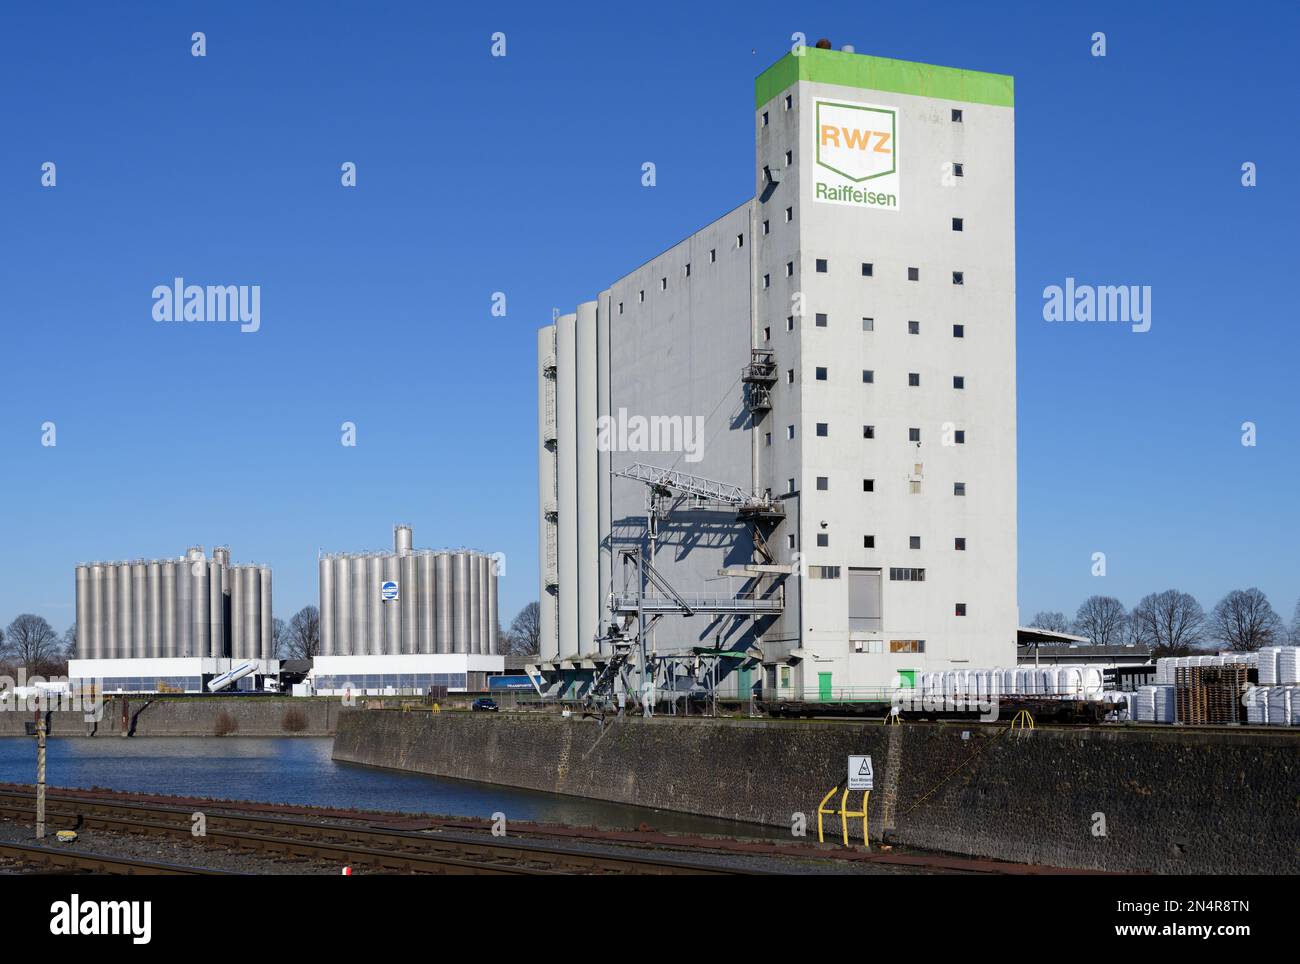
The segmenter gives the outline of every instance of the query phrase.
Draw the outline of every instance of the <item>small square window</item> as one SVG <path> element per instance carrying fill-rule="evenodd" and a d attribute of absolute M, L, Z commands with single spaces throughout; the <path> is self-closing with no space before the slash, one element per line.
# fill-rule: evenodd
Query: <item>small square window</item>
<path fill-rule="evenodd" d="M 964 444 L 966 440 L 965 436 L 966 434 L 964 430 L 955 430 L 955 444 Z"/>
<path fill-rule="evenodd" d="M 828 423 L 816 423 L 816 435 L 819 437 L 828 437 Z"/>
<path fill-rule="evenodd" d="M 908 281 L 919 281 L 919 268 L 915 267 L 908 267 Z"/>
<path fill-rule="evenodd" d="M 952 165 L 952 172 L 954 176 L 959 177 L 964 176 L 964 165 L 959 162 L 954 162 Z"/>
<path fill-rule="evenodd" d="M 865 383 L 874 383 L 874 370 L 863 370 L 862 375 L 862 381 Z"/>
<path fill-rule="evenodd" d="M 909 537 L 909 548 L 913 550 L 919 550 L 921 547 L 921 536 L 914 535 Z"/>
<path fill-rule="evenodd" d="M 716 249 L 710 249 L 709 257 L 710 263 L 716 263 Z"/>
<path fill-rule="evenodd" d="M 919 427 L 910 427 L 908 430 L 908 438 L 909 442 L 918 443 L 921 441 L 921 431 Z"/>
<path fill-rule="evenodd" d="M 788 316 L 787 318 L 786 331 L 794 331 L 794 316 Z"/>
<path fill-rule="evenodd" d="M 909 480 L 909 490 L 910 494 L 921 494 L 922 490 L 922 482 L 919 480 Z"/>
<path fill-rule="evenodd" d="M 909 387 L 919 387 L 920 383 L 920 377 L 919 373 L 908 373 L 908 383 Z"/>
<path fill-rule="evenodd" d="M 639 302 L 643 303 L 645 299 L 645 294 L 644 290 L 639 290 Z"/>
<path fill-rule="evenodd" d="M 691 265 L 689 262 L 684 265 L 684 277 L 691 277 Z"/>
<path fill-rule="evenodd" d="M 787 537 L 787 544 L 789 549 L 793 550 L 795 547 L 795 538 L 794 534 L 788 534 Z"/>
<path fill-rule="evenodd" d="M 863 425 L 863 437 L 866 439 L 875 439 L 875 425 Z"/>
<path fill-rule="evenodd" d="M 792 109 L 792 95 L 787 94 L 784 100 L 784 106 L 786 110 Z"/>
<path fill-rule="evenodd" d="M 765 435 L 765 445 L 771 446 L 772 442 L 772 433 L 768 431 Z"/>
<path fill-rule="evenodd" d="M 624 312 L 624 303 L 619 301 L 618 306 L 618 312 L 621 316 Z"/>
<path fill-rule="evenodd" d="M 827 533 L 818 533 L 816 537 L 816 543 L 818 547 L 828 547 L 829 543 L 829 537 Z"/>
<path fill-rule="evenodd" d="M 770 274 L 764 274 L 762 280 L 762 287 L 765 289 L 770 288 Z"/>
<path fill-rule="evenodd" d="M 816 380 L 820 381 L 824 381 L 828 380 L 828 371 L 826 367 L 817 367 L 815 371 Z"/>
<path fill-rule="evenodd" d="M 795 479 L 791 478 L 787 480 L 787 493 L 791 494 L 795 493 L 796 489 L 795 484 Z"/>
<path fill-rule="evenodd" d="M 788 425 L 786 433 L 787 439 L 794 439 L 795 435 L 795 425 Z"/>
<path fill-rule="evenodd" d="M 952 274 L 952 283 L 955 285 L 964 285 L 964 272 L 958 271 L 954 271 Z"/>
<path fill-rule="evenodd" d="M 955 537 L 954 542 L 954 549 L 957 551 L 966 551 L 966 537 Z"/>
<path fill-rule="evenodd" d="M 960 324 L 953 324 L 953 338 L 964 338 L 964 325 Z"/>
<path fill-rule="evenodd" d="M 918 335 L 920 331 L 920 321 L 910 320 L 908 323 L 908 333 L 912 335 Z"/>
<path fill-rule="evenodd" d="M 743 248 L 744 244 L 744 234 L 743 233 L 736 235 L 736 242 L 737 248 Z"/>
<path fill-rule="evenodd" d="M 788 223 L 792 221 L 793 217 L 793 208 L 788 206 L 785 210 L 785 221 Z"/>
<path fill-rule="evenodd" d="M 764 334 L 764 341 L 770 341 L 771 335 L 771 330 L 770 326 L 766 326 L 763 330 Z"/>
<path fill-rule="evenodd" d="M 770 222 L 765 219 L 762 223 L 762 234 L 765 236 L 770 234 Z"/>
<path fill-rule="evenodd" d="M 794 265 L 792 261 L 786 263 L 785 269 L 785 273 L 786 277 L 792 277 L 794 273 Z"/>
<path fill-rule="evenodd" d="M 962 232 L 964 229 L 964 222 L 962 218 L 953 217 L 951 222 L 953 232 Z"/>
<path fill-rule="evenodd" d="M 787 384 L 793 384 L 795 379 L 795 374 L 793 368 L 787 370 L 786 374 Z"/>
<path fill-rule="evenodd" d="M 861 263 L 861 274 L 868 277 L 873 276 L 873 263 Z"/>
<path fill-rule="evenodd" d="M 967 603 L 957 603 L 955 609 L 955 616 L 963 617 L 967 615 Z"/>
<path fill-rule="evenodd" d="M 874 331 L 874 319 L 869 317 L 862 317 L 862 330 L 867 332 Z"/>
<path fill-rule="evenodd" d="M 962 109 L 954 108 L 951 111 L 951 120 L 955 123 L 963 123 L 963 113 Z"/>
<path fill-rule="evenodd" d="M 785 153 L 785 164 L 788 166 L 792 164 L 793 157 L 792 156 L 792 151 L 787 150 Z"/>
<path fill-rule="evenodd" d="M 816 478 L 816 489 L 820 491 L 827 491 L 829 487 L 829 482 L 828 477 L 822 477 L 820 476 Z"/>
<path fill-rule="evenodd" d="M 863 479 L 863 492 L 874 492 L 874 479 Z"/>
<path fill-rule="evenodd" d="M 815 264 L 817 274 L 818 273 L 827 273 L 828 269 L 828 263 L 826 259 L 816 259 Z"/>
<path fill-rule="evenodd" d="M 667 286 L 667 281 L 666 277 L 661 278 L 661 290 L 666 290 Z"/>
<path fill-rule="evenodd" d="M 824 328 L 828 326 L 828 317 L 826 313 L 815 313 L 815 326 Z"/>
<path fill-rule="evenodd" d="M 960 496 L 964 497 L 966 494 L 966 482 L 954 482 L 954 496 Z"/>
<path fill-rule="evenodd" d="M 875 535 L 863 535 L 864 543 L 863 547 L 869 549 L 875 549 Z"/>
<path fill-rule="evenodd" d="M 964 376 L 957 375 L 959 376 L 953 376 L 953 389 L 964 389 Z"/>
<path fill-rule="evenodd" d="M 769 113 L 765 111 L 762 115 L 762 124 L 765 128 L 769 123 Z"/>

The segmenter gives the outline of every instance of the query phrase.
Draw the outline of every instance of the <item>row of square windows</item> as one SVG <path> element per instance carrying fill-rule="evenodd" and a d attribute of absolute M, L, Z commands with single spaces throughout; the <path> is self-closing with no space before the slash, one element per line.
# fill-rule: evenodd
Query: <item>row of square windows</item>
<path fill-rule="evenodd" d="M 951 108 L 951 119 L 952 123 L 964 123 L 964 113 L 962 108 Z M 793 108 L 793 94 L 786 94 L 783 102 L 784 110 L 787 112 Z M 764 111 L 762 115 L 762 125 L 765 127 L 769 125 L 770 119 L 768 111 Z"/>
<path fill-rule="evenodd" d="M 913 443 L 921 443 L 921 429 L 917 427 L 908 427 L 908 442 Z M 829 437 L 829 423 L 819 422 L 814 425 L 816 437 Z M 952 433 L 952 444 L 961 445 L 966 443 L 966 430 L 958 430 L 954 429 Z M 872 439 L 876 437 L 874 425 L 863 425 L 863 438 Z M 792 441 L 795 437 L 795 427 L 792 423 L 786 427 L 786 438 Z M 768 431 L 765 435 L 765 444 L 769 447 L 772 443 L 772 433 Z"/>
<path fill-rule="evenodd" d="M 828 367 L 818 366 L 815 369 L 815 381 L 828 381 Z M 920 373 L 910 372 L 908 376 L 908 387 L 920 387 Z M 952 377 L 952 387 L 958 390 L 965 389 L 964 376 L 956 375 Z M 874 383 L 874 370 L 863 370 L 863 383 Z M 786 384 L 793 384 L 795 380 L 795 369 L 786 369 Z"/>
<path fill-rule="evenodd" d="M 953 496 L 958 497 L 965 497 L 967 493 L 967 482 L 953 482 Z M 908 480 L 910 494 L 921 494 L 922 480 L 913 478 Z M 817 477 L 816 488 L 821 491 L 828 491 L 829 481 L 827 477 Z M 874 492 L 875 479 L 863 479 L 863 492 Z M 787 479 L 787 494 L 796 494 L 795 478 Z M 918 476 L 922 474 L 920 464 L 916 464 L 914 475 Z"/>
<path fill-rule="evenodd" d="M 829 328 L 829 318 L 827 313 L 816 313 L 814 317 L 815 326 L 821 328 Z M 921 330 L 921 321 L 907 320 L 908 333 L 912 335 L 919 335 Z M 862 330 L 866 332 L 874 332 L 874 318 L 863 316 L 861 320 Z M 964 338 L 964 324 L 953 324 L 952 329 L 952 337 L 957 338 Z M 791 315 L 786 318 L 786 331 L 793 331 L 795 327 L 795 316 Z M 767 325 L 764 329 L 764 341 L 771 341 L 771 327 Z"/>
<path fill-rule="evenodd" d="M 965 537 L 954 537 L 954 551 L 965 551 L 967 547 L 967 541 Z M 918 551 L 921 547 L 921 536 L 909 536 L 909 549 Z M 872 549 L 876 548 L 875 535 L 865 535 L 864 540 L 864 548 Z M 824 570 L 828 568 L 838 570 L 838 567 L 813 567 L 813 569 L 820 568 Z M 827 576 L 824 575 L 819 578 L 837 578 L 839 576 Z M 924 570 L 911 570 L 918 571 L 924 574 Z M 827 534 L 821 533 L 819 537 Z M 819 577 L 814 574 L 814 579 Z"/>

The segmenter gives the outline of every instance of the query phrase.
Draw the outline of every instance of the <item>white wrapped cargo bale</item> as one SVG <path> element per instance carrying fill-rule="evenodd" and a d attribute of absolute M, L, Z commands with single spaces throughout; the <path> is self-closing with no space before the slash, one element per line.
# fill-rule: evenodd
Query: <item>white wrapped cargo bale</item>
<path fill-rule="evenodd" d="M 1269 687 L 1253 686 L 1246 691 L 1245 702 L 1247 713 L 1247 723 L 1254 725 L 1263 725 L 1268 723 L 1268 717 Z"/>
<path fill-rule="evenodd" d="M 1280 647 L 1277 656 L 1277 682 L 1284 685 L 1300 683 L 1300 668 L 1297 664 L 1300 656 L 1296 647 Z"/>
<path fill-rule="evenodd" d="M 1135 695 L 1136 720 L 1143 722 L 1155 722 L 1156 693 L 1157 686 L 1143 686 L 1138 689 Z"/>
<path fill-rule="evenodd" d="M 1258 668 L 1258 681 L 1260 686 L 1271 686 L 1279 682 L 1278 675 L 1278 664 L 1281 647 L 1266 647 L 1257 651 L 1259 661 Z"/>
<path fill-rule="evenodd" d="M 1300 726 L 1300 687 L 1294 687 L 1291 689 L 1290 702 L 1290 711 L 1291 709 L 1290 722 L 1290 726 Z"/>
<path fill-rule="evenodd" d="M 1268 724 L 1275 726 L 1285 726 L 1290 725 L 1291 711 L 1291 691 L 1289 687 L 1276 686 L 1270 689 L 1268 696 Z"/>
<path fill-rule="evenodd" d="M 1161 686 L 1156 688 L 1155 699 L 1155 721 L 1162 723 L 1172 723 L 1176 721 L 1175 686 Z"/>

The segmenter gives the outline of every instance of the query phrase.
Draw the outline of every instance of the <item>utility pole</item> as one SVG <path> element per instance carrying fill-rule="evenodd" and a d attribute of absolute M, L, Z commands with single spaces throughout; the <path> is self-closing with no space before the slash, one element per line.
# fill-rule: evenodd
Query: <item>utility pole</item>
<path fill-rule="evenodd" d="M 41 710 L 39 696 L 35 697 L 36 709 L 37 765 L 36 796 L 36 836 L 37 840 L 43 840 L 46 834 L 45 817 L 46 761 L 46 729 L 44 716 Z"/>

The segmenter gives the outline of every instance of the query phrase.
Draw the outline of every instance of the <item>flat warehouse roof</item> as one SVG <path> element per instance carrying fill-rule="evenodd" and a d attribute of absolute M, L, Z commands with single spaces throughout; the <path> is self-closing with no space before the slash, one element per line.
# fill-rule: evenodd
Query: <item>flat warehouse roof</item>
<path fill-rule="evenodd" d="M 1012 107 L 1014 102 L 1014 80 L 1013 76 L 939 66 L 805 46 L 800 57 L 790 53 L 760 74 L 755 83 L 755 107 L 759 108 L 789 86 L 800 80 L 998 106 Z"/>

